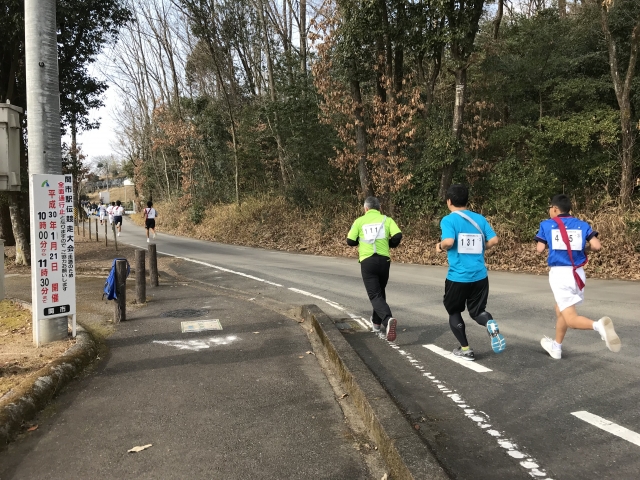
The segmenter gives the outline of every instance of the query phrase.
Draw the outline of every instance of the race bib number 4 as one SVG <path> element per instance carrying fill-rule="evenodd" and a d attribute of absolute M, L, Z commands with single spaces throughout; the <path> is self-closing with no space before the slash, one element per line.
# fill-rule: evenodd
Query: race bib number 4
<path fill-rule="evenodd" d="M 583 243 L 582 230 L 576 229 L 568 229 L 567 233 L 572 251 L 583 251 Z M 553 250 L 567 250 L 567 247 L 563 240 L 559 229 L 552 229 L 552 246 L 551 244 Z"/>
<path fill-rule="evenodd" d="M 382 223 L 377 223 L 373 224 L 367 224 L 362 227 L 364 235 L 364 238 L 367 243 L 372 243 L 378 239 L 382 239 L 386 238 L 385 229 Z"/>
<path fill-rule="evenodd" d="M 458 239 L 458 253 L 463 254 L 482 254 L 483 250 L 483 236 L 479 234 L 474 234 L 460 233 Z"/>

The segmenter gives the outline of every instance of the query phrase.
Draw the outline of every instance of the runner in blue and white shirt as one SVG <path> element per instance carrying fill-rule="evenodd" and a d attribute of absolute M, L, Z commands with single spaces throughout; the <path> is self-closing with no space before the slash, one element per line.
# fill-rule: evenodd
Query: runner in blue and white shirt
<path fill-rule="evenodd" d="M 538 253 L 543 253 L 548 246 L 549 281 L 556 303 L 556 327 L 555 340 L 546 337 L 541 340 L 541 345 L 553 359 L 560 360 L 562 355 L 562 343 L 568 328 L 597 331 L 612 352 L 620 352 L 621 342 L 614 329 L 612 321 L 609 317 L 603 317 L 597 322 L 577 314 L 576 307 L 584 301 L 584 286 L 586 279 L 583 267 L 587 262 L 587 251 L 600 251 L 601 247 L 597 232 L 593 230 L 589 224 L 570 215 L 571 201 L 567 195 L 562 194 L 554 196 L 549 205 L 549 219 L 543 220 L 535 237 Z"/>

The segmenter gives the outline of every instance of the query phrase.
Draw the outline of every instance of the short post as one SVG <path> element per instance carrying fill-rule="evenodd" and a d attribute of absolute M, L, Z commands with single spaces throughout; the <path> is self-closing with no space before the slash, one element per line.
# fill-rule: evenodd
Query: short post
<path fill-rule="evenodd" d="M 126 321 L 126 287 L 127 265 L 126 259 L 116 259 L 116 293 L 117 297 L 115 302 L 114 323 L 118 323 L 122 321 Z"/>
<path fill-rule="evenodd" d="M 83 216 L 82 223 L 82 235 L 84 239 L 85 236 L 85 220 Z"/>
<path fill-rule="evenodd" d="M 91 221 L 89 217 L 88 221 L 89 227 L 89 238 L 91 241 L 92 237 L 92 234 Z"/>
<path fill-rule="evenodd" d="M 116 253 L 118 250 L 117 237 L 115 221 L 114 223 L 113 221 L 112 226 L 115 247 Z"/>
<path fill-rule="evenodd" d="M 5 296 L 4 282 L 5 278 L 4 263 L 4 240 L 0 238 L 0 253 L 2 257 L 3 260 L 0 265 L 0 300 L 4 300 Z"/>
<path fill-rule="evenodd" d="M 108 246 L 108 230 L 107 223 L 109 223 L 105 220 L 104 224 L 105 240 L 105 246 Z"/>
<path fill-rule="evenodd" d="M 150 281 L 150 287 L 159 287 L 158 276 L 157 258 L 156 243 L 150 243 L 148 248 L 149 250 L 149 259 Z"/>
<path fill-rule="evenodd" d="M 146 303 L 146 294 L 145 271 L 145 251 L 140 249 L 135 250 L 136 280 L 136 300 L 138 304 Z"/>
<path fill-rule="evenodd" d="M 98 226 L 98 220 L 96 217 L 95 221 L 95 225 L 96 239 L 97 243 L 99 241 Z"/>

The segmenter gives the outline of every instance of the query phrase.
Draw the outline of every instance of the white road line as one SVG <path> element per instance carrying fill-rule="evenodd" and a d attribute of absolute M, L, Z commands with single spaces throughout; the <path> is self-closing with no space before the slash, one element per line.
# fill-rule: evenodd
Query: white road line
<path fill-rule="evenodd" d="M 481 365 L 474 361 L 466 361 L 455 357 L 452 353 L 432 344 L 424 345 L 422 346 L 428 349 L 437 354 L 447 359 L 459 364 L 476 372 L 481 373 L 491 372 L 492 370 L 488 368 Z"/>
<path fill-rule="evenodd" d="M 572 412 L 571 414 L 582 420 L 607 432 L 617 436 L 625 440 L 638 446 L 640 446 L 640 434 L 623 427 L 603 418 L 585 411 L 578 411 L 576 412 Z"/>
<path fill-rule="evenodd" d="M 348 312 L 345 308 L 338 303 L 321 296 L 299 289 L 291 287 L 287 289 L 296 293 L 320 300 L 324 302 L 330 306 L 340 311 L 344 312 L 348 315 L 359 324 L 366 330 L 370 330 L 369 326 L 362 318 L 358 316 Z"/>

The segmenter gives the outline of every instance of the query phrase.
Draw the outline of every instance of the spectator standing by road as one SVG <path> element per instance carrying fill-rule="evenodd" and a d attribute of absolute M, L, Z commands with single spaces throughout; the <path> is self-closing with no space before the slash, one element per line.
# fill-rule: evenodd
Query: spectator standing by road
<path fill-rule="evenodd" d="M 541 340 L 541 345 L 553 359 L 560 360 L 562 355 L 562 343 L 568 329 L 595 330 L 613 353 L 621 350 L 621 342 L 614 329 L 612 321 L 609 317 L 603 317 L 597 321 L 578 315 L 575 306 L 583 303 L 586 278 L 583 267 L 587 262 L 587 252 L 601 250 L 601 244 L 598 238 L 598 232 L 592 230 L 589 224 L 570 215 L 572 205 L 568 195 L 561 194 L 553 197 L 549 206 L 549 218 L 541 222 L 539 230 L 535 238 L 537 242 L 536 248 L 538 253 L 543 253 L 548 246 L 549 281 L 556 303 L 556 325 L 555 340 L 546 337 Z"/>
<path fill-rule="evenodd" d="M 496 353 L 501 353 L 506 347 L 506 342 L 491 314 L 485 310 L 489 292 L 488 274 L 484 257 L 485 251 L 498 244 L 498 238 L 488 222 L 482 215 L 468 210 L 468 189 L 464 185 L 456 184 L 449 187 L 446 194 L 447 206 L 451 213 L 442 219 L 440 225 L 442 232 L 441 240 L 436 246 L 436 253 L 447 252 L 449 268 L 445 283 L 444 305 L 449 315 L 449 326 L 461 346 L 453 350 L 453 354 L 462 359 L 470 361 L 475 360 L 474 352 L 469 346 L 461 313 L 467 308 L 471 317 L 479 324 L 486 328 L 491 340 L 492 349 Z"/>
<path fill-rule="evenodd" d="M 147 243 L 149 242 L 149 230 L 153 230 L 153 238 L 155 239 L 156 235 L 155 228 L 155 220 L 158 216 L 157 211 L 153 208 L 153 204 L 150 200 L 147 203 L 147 208 L 144 209 L 145 227 L 146 231 Z"/>
<path fill-rule="evenodd" d="M 117 200 L 113 209 L 113 221 L 117 229 L 117 236 L 120 236 L 121 231 L 124 212 L 124 208 L 119 200 Z"/>
<path fill-rule="evenodd" d="M 364 215 L 355 220 L 347 236 L 347 245 L 359 247 L 359 261 L 361 265 L 361 275 L 369 298 L 373 307 L 373 313 L 371 318 L 373 332 L 390 341 L 396 341 L 397 320 L 392 316 L 390 308 L 387 302 L 385 289 L 389 279 L 390 263 L 390 248 L 395 248 L 401 243 L 402 233 L 392 218 L 380 214 L 380 201 L 375 197 L 367 197 L 364 203 Z"/>

